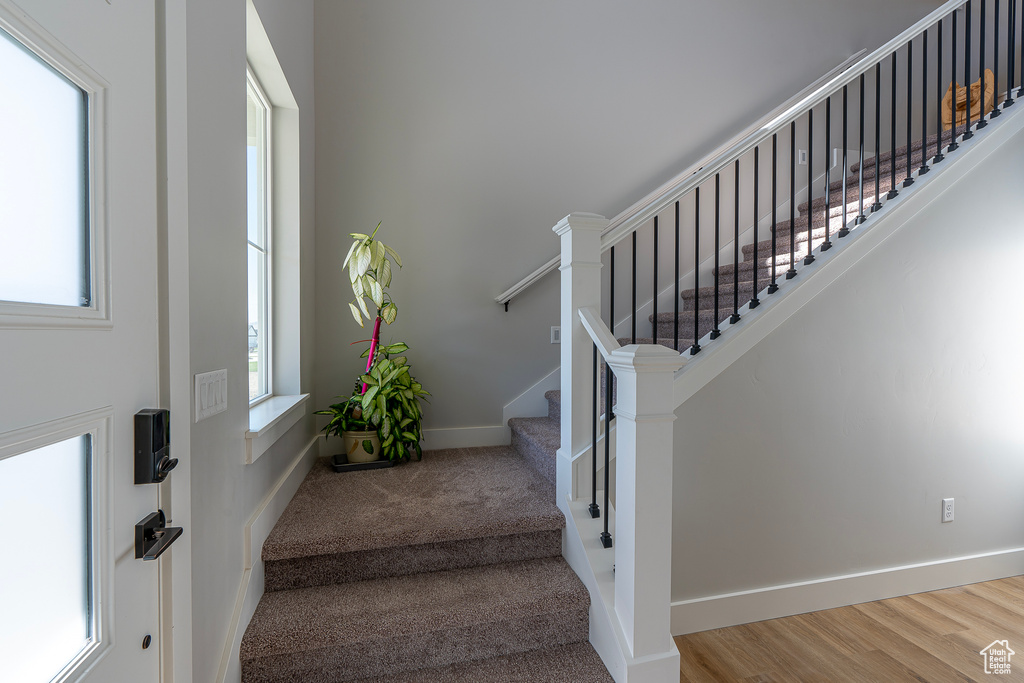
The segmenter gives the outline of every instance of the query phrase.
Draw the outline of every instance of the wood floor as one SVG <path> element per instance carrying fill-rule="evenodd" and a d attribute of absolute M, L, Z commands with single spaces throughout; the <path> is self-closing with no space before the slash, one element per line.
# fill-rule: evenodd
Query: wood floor
<path fill-rule="evenodd" d="M 931 683 L 1001 681 L 1024 681 L 1024 576 L 1005 579 L 676 637 L 681 657 L 681 683 L 701 683 L 709 681 L 741 681 L 746 683 L 821 682 L 870 682 L 925 681 Z M 986 675 L 981 650 L 996 640 L 1008 640 L 1010 649 L 1020 654 L 1010 657 L 1009 675 Z"/>

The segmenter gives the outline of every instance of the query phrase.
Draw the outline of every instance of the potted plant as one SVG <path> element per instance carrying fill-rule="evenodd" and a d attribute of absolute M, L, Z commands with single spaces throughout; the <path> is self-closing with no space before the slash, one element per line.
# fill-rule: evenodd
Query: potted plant
<path fill-rule="evenodd" d="M 349 305 L 354 319 L 362 328 L 365 320 L 375 320 L 369 348 L 361 355 L 368 360 L 365 371 L 357 380 L 352 395 L 315 414 L 331 416 L 331 421 L 322 429 L 329 435 L 343 436 L 348 462 L 365 462 L 382 458 L 393 462 L 407 458 L 413 449 L 422 458 L 421 439 L 422 410 L 419 401 L 430 395 L 411 375 L 407 358 L 402 355 L 410 347 L 402 342 L 381 345 L 380 340 L 381 323 L 392 324 L 396 318 L 398 310 L 388 291 L 393 271 L 392 262 L 401 269 L 402 261 L 396 252 L 375 238 L 379 225 L 370 235 L 352 233 L 353 242 L 342 267 L 348 269 L 350 281 L 355 298 Z M 371 305 L 376 315 L 370 315 Z"/>

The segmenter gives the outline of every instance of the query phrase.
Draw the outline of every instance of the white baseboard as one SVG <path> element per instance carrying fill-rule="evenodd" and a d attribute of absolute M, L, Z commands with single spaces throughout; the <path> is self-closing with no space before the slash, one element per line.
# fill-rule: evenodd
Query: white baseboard
<path fill-rule="evenodd" d="M 216 683 L 239 683 L 241 679 L 239 654 L 241 641 L 248 624 L 264 591 L 264 577 L 261 556 L 262 545 L 313 464 L 319 451 L 317 447 L 321 437 L 313 437 L 268 492 L 247 522 L 243 530 L 244 564 L 242 578 L 223 651 Z"/>
<path fill-rule="evenodd" d="M 1007 550 L 902 566 L 681 601 L 672 603 L 672 635 L 679 635 L 901 596 L 1024 574 L 1024 547 Z"/>
<path fill-rule="evenodd" d="M 536 383 L 506 405 L 503 410 L 502 423 L 507 425 L 509 419 L 517 417 L 533 417 L 546 416 L 548 412 L 548 404 L 544 395 L 547 391 L 560 389 L 560 366 L 554 369 Z"/>
<path fill-rule="evenodd" d="M 511 433 L 508 427 L 504 425 L 455 428 L 427 429 L 423 430 L 423 441 L 421 445 L 424 450 L 429 450 L 509 445 L 511 441 Z"/>

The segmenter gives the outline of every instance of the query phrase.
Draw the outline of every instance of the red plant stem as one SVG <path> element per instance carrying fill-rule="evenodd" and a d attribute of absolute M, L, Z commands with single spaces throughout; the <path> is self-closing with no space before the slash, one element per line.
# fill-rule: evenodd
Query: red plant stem
<path fill-rule="evenodd" d="M 379 344 L 379 335 L 382 318 L 378 315 L 376 319 L 372 336 L 371 343 L 365 374 L 369 373 L 373 364 L 376 350 Z M 364 382 L 362 388 L 362 393 L 365 394 L 367 389 L 368 384 Z"/>

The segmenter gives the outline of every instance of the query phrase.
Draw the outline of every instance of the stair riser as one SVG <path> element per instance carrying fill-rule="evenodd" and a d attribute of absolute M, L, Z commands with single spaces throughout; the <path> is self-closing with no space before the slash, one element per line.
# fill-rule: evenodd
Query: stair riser
<path fill-rule="evenodd" d="M 470 659 L 480 659 L 525 652 L 546 647 L 586 641 L 589 631 L 589 610 L 586 605 L 555 614 L 542 614 L 524 619 L 506 620 L 496 614 L 482 624 L 446 630 L 441 623 L 398 640 L 383 635 L 359 633 L 339 634 L 337 646 L 300 653 L 268 656 L 244 661 L 242 667 L 242 683 L 281 683 L 285 681 L 308 683 L 338 683 L 372 677 L 381 677 L 422 668 L 445 666 Z"/>
<path fill-rule="evenodd" d="M 513 425 L 512 432 L 511 446 L 542 476 L 551 483 L 555 484 L 556 475 L 555 468 L 555 460 L 552 456 L 552 449 L 536 443 L 519 431 Z"/>
<path fill-rule="evenodd" d="M 561 554 L 561 530 L 549 530 L 414 546 L 406 546 L 366 551 L 265 561 L 265 591 L 269 592 L 413 574 L 557 556 Z"/>

